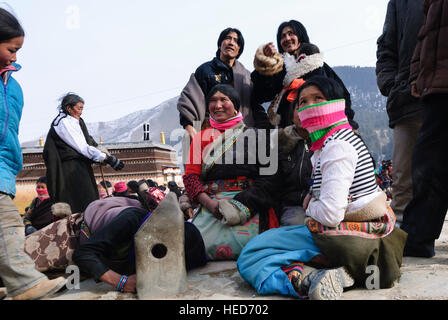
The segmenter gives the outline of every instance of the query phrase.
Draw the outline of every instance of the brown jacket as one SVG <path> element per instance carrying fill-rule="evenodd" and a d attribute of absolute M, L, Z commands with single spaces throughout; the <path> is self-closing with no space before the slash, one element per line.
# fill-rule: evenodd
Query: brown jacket
<path fill-rule="evenodd" d="M 415 90 L 418 95 L 422 97 L 432 94 L 448 94 L 448 0 L 425 0 L 423 9 L 424 11 L 424 21 L 418 36 L 418 42 L 411 62 L 410 81 L 415 83 Z"/>

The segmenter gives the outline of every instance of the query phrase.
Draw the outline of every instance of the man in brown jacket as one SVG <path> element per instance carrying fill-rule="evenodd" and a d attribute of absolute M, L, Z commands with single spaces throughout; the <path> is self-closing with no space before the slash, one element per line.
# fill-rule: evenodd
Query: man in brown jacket
<path fill-rule="evenodd" d="M 418 36 L 418 42 L 411 63 L 410 79 L 413 95 L 422 99 L 423 105 L 423 121 L 414 150 L 412 162 L 413 198 L 405 210 L 402 229 L 409 234 L 404 252 L 404 256 L 431 257 L 435 255 L 434 247 L 435 239 L 439 238 L 448 208 L 448 168 L 446 164 L 446 149 L 448 138 L 447 122 L 448 114 L 448 0 L 424 0 L 424 22 Z"/>

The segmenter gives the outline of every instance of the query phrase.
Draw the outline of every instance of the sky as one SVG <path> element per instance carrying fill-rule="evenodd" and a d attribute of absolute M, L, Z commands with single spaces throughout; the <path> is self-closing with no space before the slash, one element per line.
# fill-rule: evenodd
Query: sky
<path fill-rule="evenodd" d="M 114 120 L 138 110 L 148 109 L 180 94 L 190 76 L 200 64 L 210 60 L 216 55 L 218 35 L 227 27 L 235 27 L 241 31 L 245 40 L 244 52 L 239 59 L 248 70 L 253 71 L 253 58 L 256 50 L 260 45 L 270 42 L 276 43 L 276 31 L 281 22 L 293 19 L 300 21 L 306 28 L 311 42 L 318 46 L 329 66 L 376 66 L 376 41 L 382 32 L 388 0 L 283 0 L 279 1 L 253 0 L 228 0 L 224 1 L 206 0 L 169 0 L 159 1 L 137 0 L 12 0 L 0 3 L 0 7 L 14 10 L 26 33 L 23 47 L 18 53 L 17 62 L 23 67 L 14 76 L 22 86 L 25 102 L 19 132 L 20 143 L 37 139 L 47 133 L 51 122 L 56 115 L 60 97 L 69 92 L 75 92 L 86 101 L 82 117 L 87 122 L 94 122 Z"/>

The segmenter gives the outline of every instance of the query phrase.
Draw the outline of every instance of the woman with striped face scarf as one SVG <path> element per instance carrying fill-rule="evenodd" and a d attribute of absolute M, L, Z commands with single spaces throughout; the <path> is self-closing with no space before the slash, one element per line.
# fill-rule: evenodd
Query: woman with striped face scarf
<path fill-rule="evenodd" d="M 311 180 L 310 192 L 303 204 L 307 216 L 304 226 L 290 226 L 270 230 L 252 239 L 243 250 L 237 263 L 240 272 L 243 278 L 254 286 L 260 294 L 281 294 L 313 299 L 337 299 L 342 295 L 344 288 L 368 285 L 369 267 L 374 266 L 380 276 L 375 286 L 368 286 L 369 289 L 390 288 L 399 277 L 404 245 L 406 240 L 406 233 L 395 227 L 395 215 L 386 202 L 386 196 L 376 185 L 373 160 L 366 146 L 360 136 L 354 133 L 345 114 L 345 103 L 341 86 L 332 79 L 317 76 L 309 79 L 299 88 L 294 104 L 295 109 L 294 122 L 299 129 L 308 131 L 311 141 L 313 172 Z M 318 268 L 307 274 L 304 273 L 304 264 Z"/>

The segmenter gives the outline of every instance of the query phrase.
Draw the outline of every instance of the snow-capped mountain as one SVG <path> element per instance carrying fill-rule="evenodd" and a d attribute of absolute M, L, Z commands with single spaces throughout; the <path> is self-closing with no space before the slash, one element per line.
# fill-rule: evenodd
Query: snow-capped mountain
<path fill-rule="evenodd" d="M 116 120 L 106 122 L 86 123 L 90 134 L 98 142 L 101 138 L 104 143 L 121 142 L 135 142 L 143 140 L 143 124 L 149 123 L 151 140 L 155 142 L 160 142 L 160 132 L 163 131 L 165 135 L 166 144 L 174 144 L 171 140 L 172 134 L 183 130 L 179 123 L 179 113 L 176 107 L 178 97 L 174 97 L 151 109 L 137 111 Z"/>

